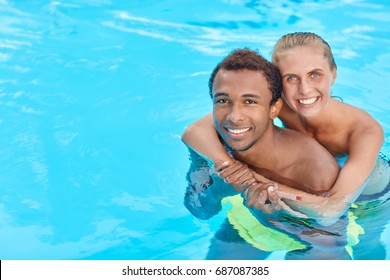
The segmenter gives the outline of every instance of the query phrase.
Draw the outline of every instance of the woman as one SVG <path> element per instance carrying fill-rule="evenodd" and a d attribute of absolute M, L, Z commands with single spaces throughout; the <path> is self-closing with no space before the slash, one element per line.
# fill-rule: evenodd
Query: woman
<path fill-rule="evenodd" d="M 327 203 L 338 199 L 352 203 L 363 192 L 369 194 L 382 191 L 373 189 L 377 185 L 370 185 L 365 189 L 365 183 L 374 167 L 384 140 L 383 128 L 368 114 L 362 110 L 331 98 L 331 88 L 337 78 L 337 68 L 329 45 L 320 37 L 314 33 L 298 32 L 283 36 L 274 47 L 272 62 L 277 65 L 282 76 L 284 105 L 280 113 L 279 117 L 287 128 L 299 131 L 314 138 L 336 157 L 348 156 L 334 185 L 325 198 L 321 199 L 321 206 L 327 206 Z M 229 156 L 219 140 L 212 121 L 212 116 L 208 115 L 190 126 L 183 135 L 183 141 L 199 153 L 216 163 L 223 162 L 217 166 L 220 175 L 230 183 L 241 184 L 238 174 L 242 174 L 242 166 L 237 166 Z M 339 211 L 345 211 L 345 207 L 341 207 Z M 255 176 L 261 181 L 261 177 Z M 337 217 L 343 213 L 337 213 Z"/>

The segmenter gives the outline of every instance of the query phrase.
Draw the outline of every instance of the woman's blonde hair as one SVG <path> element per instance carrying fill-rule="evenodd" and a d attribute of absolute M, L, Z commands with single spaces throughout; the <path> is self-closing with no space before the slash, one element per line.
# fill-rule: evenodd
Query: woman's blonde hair
<path fill-rule="evenodd" d="M 319 36 L 314 33 L 308 32 L 296 32 L 287 34 L 280 38 L 274 47 L 272 58 L 272 62 L 276 65 L 278 65 L 279 59 L 279 55 L 284 51 L 295 47 L 302 46 L 317 46 L 323 50 L 324 55 L 328 60 L 331 70 L 337 69 L 331 49 L 328 43 Z"/>

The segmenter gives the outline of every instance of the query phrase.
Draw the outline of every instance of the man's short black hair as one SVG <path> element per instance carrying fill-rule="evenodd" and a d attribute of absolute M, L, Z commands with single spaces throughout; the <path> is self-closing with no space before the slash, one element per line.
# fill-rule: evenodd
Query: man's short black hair
<path fill-rule="evenodd" d="M 278 69 L 275 65 L 268 61 L 258 53 L 258 51 L 248 49 L 248 48 L 234 50 L 218 64 L 211 74 L 209 81 L 209 93 L 212 98 L 212 87 L 216 76 L 219 70 L 237 71 L 244 70 L 249 70 L 261 72 L 268 84 L 268 87 L 272 94 L 272 98 L 270 104 L 274 103 L 281 97 L 282 91 L 282 83 L 280 74 Z"/>

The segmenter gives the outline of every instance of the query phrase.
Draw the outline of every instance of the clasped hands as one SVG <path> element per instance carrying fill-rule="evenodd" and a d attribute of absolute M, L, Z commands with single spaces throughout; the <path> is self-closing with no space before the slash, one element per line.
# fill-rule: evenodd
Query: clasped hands
<path fill-rule="evenodd" d="M 238 161 L 219 161 L 214 164 L 214 171 L 227 183 L 233 186 L 235 190 L 243 194 L 248 207 L 255 208 L 265 213 L 272 213 L 283 208 L 284 204 L 280 199 L 277 193 L 278 184 L 249 169 L 248 166 Z"/>
<path fill-rule="evenodd" d="M 246 204 L 249 207 L 254 208 L 269 214 L 282 209 L 296 217 L 305 218 L 309 217 L 305 214 L 294 210 L 290 207 L 282 200 L 283 196 L 282 192 L 278 192 L 278 183 L 270 180 L 248 168 L 248 166 L 238 161 L 232 161 L 219 161 L 214 163 L 214 171 L 227 183 L 233 186 L 236 191 L 243 193 Z"/>

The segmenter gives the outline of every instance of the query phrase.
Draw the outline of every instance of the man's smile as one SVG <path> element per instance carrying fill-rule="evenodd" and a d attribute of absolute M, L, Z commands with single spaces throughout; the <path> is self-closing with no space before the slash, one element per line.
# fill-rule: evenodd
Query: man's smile
<path fill-rule="evenodd" d="M 251 129 L 250 127 L 236 128 L 228 127 L 226 126 L 224 127 L 228 134 L 228 137 L 233 140 L 240 140 L 244 139 L 247 134 Z"/>
<path fill-rule="evenodd" d="M 250 128 L 232 128 L 226 127 L 226 128 L 230 133 L 235 134 L 241 134 L 246 132 L 250 130 Z"/>

